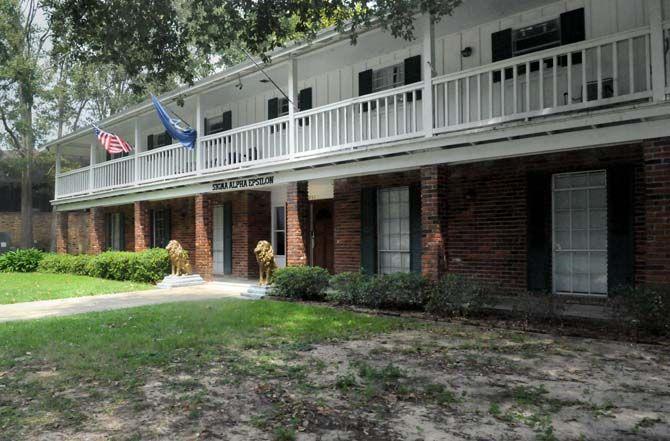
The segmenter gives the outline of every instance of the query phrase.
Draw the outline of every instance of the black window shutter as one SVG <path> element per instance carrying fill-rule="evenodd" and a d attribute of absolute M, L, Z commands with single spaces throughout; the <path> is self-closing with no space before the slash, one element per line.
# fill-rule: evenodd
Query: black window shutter
<path fill-rule="evenodd" d="M 527 184 L 527 281 L 529 291 L 551 291 L 551 252 L 552 240 L 549 232 L 550 228 L 551 204 L 551 175 L 534 173 L 528 175 Z"/>
<path fill-rule="evenodd" d="M 415 83 L 421 81 L 421 55 L 411 57 L 404 59 L 404 73 L 405 79 L 404 84 L 406 85 Z M 413 98 L 412 94 L 413 93 L 409 92 L 405 95 L 407 96 L 407 100 L 411 102 Z M 418 100 L 422 99 L 422 93 L 420 90 L 416 92 L 417 101 Z"/>
<path fill-rule="evenodd" d="M 311 87 L 300 90 L 298 97 L 298 107 L 300 111 L 312 109 L 312 88 Z"/>
<path fill-rule="evenodd" d="M 172 238 L 171 237 L 171 224 L 172 222 L 171 211 L 169 208 L 165 208 L 167 209 L 164 209 L 164 214 L 165 230 L 164 228 L 165 235 L 163 239 L 163 242 L 162 247 L 165 247 Z"/>
<path fill-rule="evenodd" d="M 152 150 L 154 147 L 154 136 L 153 134 L 147 136 L 147 150 Z"/>
<path fill-rule="evenodd" d="M 222 130 L 224 131 L 231 130 L 232 128 L 232 111 L 227 111 L 223 113 Z"/>
<path fill-rule="evenodd" d="M 120 233 L 119 243 L 120 245 L 119 250 L 121 251 L 125 251 L 125 220 L 124 213 L 120 212 L 122 213 L 119 213 L 119 219 L 120 225 L 119 229 Z"/>
<path fill-rule="evenodd" d="M 205 133 L 203 134 L 207 135 L 211 134 L 211 125 L 210 120 L 209 118 L 205 118 L 204 121 L 204 129 Z"/>
<path fill-rule="evenodd" d="M 372 93 L 372 88 L 373 70 L 371 69 L 359 72 L 359 78 L 358 91 L 359 96 L 366 95 Z"/>
<path fill-rule="evenodd" d="M 421 190 L 420 185 L 412 185 L 409 189 L 410 192 L 409 197 L 410 231 L 410 272 L 421 273 L 422 269 L 422 235 L 421 212 Z"/>
<path fill-rule="evenodd" d="M 421 55 L 417 55 L 412 57 L 406 58 L 404 61 L 404 67 L 405 85 L 412 84 L 421 81 Z"/>
<path fill-rule="evenodd" d="M 585 41 L 585 15 L 584 8 L 580 8 L 560 14 L 561 42 L 562 45 Z"/>
<path fill-rule="evenodd" d="M 104 251 L 110 250 L 112 247 L 112 213 L 105 213 L 104 215 L 105 241 L 105 247 Z"/>
<path fill-rule="evenodd" d="M 360 212 L 361 218 L 361 268 L 364 273 L 369 274 L 377 274 L 377 188 L 365 188 L 361 190 L 361 208 Z"/>
<path fill-rule="evenodd" d="M 227 201 L 224 205 L 224 217 L 223 221 L 224 231 L 223 233 L 224 237 L 224 274 L 228 275 L 232 273 L 232 257 L 233 249 L 232 245 L 233 239 L 232 203 Z"/>
<path fill-rule="evenodd" d="M 279 115 L 279 99 L 277 98 L 273 98 L 268 100 L 268 119 L 270 120 L 278 117 Z"/>
<path fill-rule="evenodd" d="M 491 35 L 492 51 L 492 62 L 500 61 L 512 58 L 513 54 L 512 39 L 512 29 L 508 28 L 494 33 Z"/>
<path fill-rule="evenodd" d="M 152 248 L 156 248 L 157 244 L 155 238 L 155 210 L 151 209 L 149 212 L 149 217 L 150 223 L 149 221 L 150 247 Z"/>
<path fill-rule="evenodd" d="M 609 168 L 607 174 L 608 232 L 608 287 L 610 291 L 622 286 L 632 285 L 634 280 L 634 170 L 632 166 L 621 165 Z"/>

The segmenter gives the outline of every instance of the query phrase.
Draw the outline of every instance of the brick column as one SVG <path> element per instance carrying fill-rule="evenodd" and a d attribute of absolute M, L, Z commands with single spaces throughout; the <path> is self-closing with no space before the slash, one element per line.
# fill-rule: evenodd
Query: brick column
<path fill-rule="evenodd" d="M 304 181 L 289 183 L 287 191 L 287 232 L 287 266 L 308 265 L 309 230 L 309 211 L 308 188 L 308 182 Z"/>
<path fill-rule="evenodd" d="M 356 272 L 361 271 L 361 185 L 358 178 L 336 179 L 334 185 L 334 211 L 333 215 L 335 248 L 334 253 L 334 273 L 349 272 Z"/>
<path fill-rule="evenodd" d="M 142 201 L 136 201 L 134 204 L 134 248 L 136 252 L 143 251 L 151 247 L 150 226 L 150 216 L 149 203 Z"/>
<path fill-rule="evenodd" d="M 213 265 L 212 246 L 212 213 L 209 199 L 205 194 L 200 194 L 195 196 L 195 263 L 194 272 L 198 273 L 206 280 L 212 280 Z"/>
<path fill-rule="evenodd" d="M 67 243 L 68 245 L 68 226 L 69 212 L 56 212 L 56 252 L 60 254 L 66 254 L 68 250 Z"/>
<path fill-rule="evenodd" d="M 653 284 L 670 284 L 670 140 L 666 139 L 645 145 L 644 150 L 644 184 L 645 194 L 644 199 L 645 237 L 643 263 L 639 279 L 642 283 Z"/>
<path fill-rule="evenodd" d="M 89 254 L 98 254 L 104 251 L 105 240 L 104 219 L 104 211 L 100 208 L 92 208 L 89 210 L 88 221 L 89 245 Z"/>
<path fill-rule="evenodd" d="M 421 211 L 422 233 L 422 274 L 433 280 L 437 280 L 445 274 L 447 267 L 446 259 L 447 231 L 446 225 L 447 219 L 446 195 L 447 183 L 447 167 L 434 165 L 421 167 Z"/>

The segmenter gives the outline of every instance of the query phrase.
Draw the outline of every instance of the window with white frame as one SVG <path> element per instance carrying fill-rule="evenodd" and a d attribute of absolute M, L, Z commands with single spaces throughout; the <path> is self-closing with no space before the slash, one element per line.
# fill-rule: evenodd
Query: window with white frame
<path fill-rule="evenodd" d="M 404 66 L 403 62 L 398 64 L 374 70 L 372 76 L 372 91 L 376 92 L 389 89 L 400 86 L 404 84 Z"/>
<path fill-rule="evenodd" d="M 398 187 L 378 190 L 378 262 L 380 274 L 387 274 L 410 271 L 410 220 L 409 187 Z"/>
<path fill-rule="evenodd" d="M 284 97 L 280 97 L 279 100 L 279 116 L 284 116 L 288 115 L 289 111 L 289 102 L 288 98 Z"/>
<path fill-rule="evenodd" d="M 286 238 L 285 229 L 286 222 L 285 213 L 285 206 L 278 206 L 274 208 L 275 212 L 275 220 L 273 236 L 273 243 L 275 251 L 275 255 L 280 256 L 285 256 L 285 242 Z"/>
<path fill-rule="evenodd" d="M 586 172 L 559 174 L 553 176 L 553 241 L 554 245 L 553 262 L 553 277 L 554 291 L 560 293 L 589 294 L 603 295 L 607 293 L 607 254 L 608 250 L 607 225 L 607 191 L 606 172 L 602 170 Z"/>

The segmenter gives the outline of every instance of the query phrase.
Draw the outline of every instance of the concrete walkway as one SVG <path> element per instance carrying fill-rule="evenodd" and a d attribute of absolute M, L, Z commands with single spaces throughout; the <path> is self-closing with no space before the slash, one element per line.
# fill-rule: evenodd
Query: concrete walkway
<path fill-rule="evenodd" d="M 64 316 L 91 312 L 111 310 L 175 302 L 212 300 L 228 298 L 244 298 L 239 295 L 247 289 L 240 286 L 225 286 L 219 283 L 207 283 L 199 286 L 168 289 L 158 289 L 134 292 L 39 301 L 0 305 L 0 322 Z"/>

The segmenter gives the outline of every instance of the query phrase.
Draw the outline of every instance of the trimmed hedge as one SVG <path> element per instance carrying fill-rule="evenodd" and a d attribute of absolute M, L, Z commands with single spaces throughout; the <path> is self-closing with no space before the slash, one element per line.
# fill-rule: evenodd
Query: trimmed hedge
<path fill-rule="evenodd" d="M 614 312 L 614 317 L 622 326 L 640 330 L 653 335 L 663 335 L 670 336 L 670 285 L 641 285 L 634 287 L 620 287 L 614 290 L 610 299 L 610 303 Z"/>
<path fill-rule="evenodd" d="M 360 273 L 350 273 L 337 274 L 331 278 L 331 286 L 334 290 L 329 295 L 329 299 L 341 304 L 355 305 L 373 308 L 418 310 L 422 309 L 431 293 L 432 285 L 428 280 L 419 274 L 413 273 L 398 273 L 380 276 L 371 276 Z"/>
<path fill-rule="evenodd" d="M 83 255 L 49 254 L 45 255 L 37 269 L 41 272 L 75 274 L 114 280 L 139 282 L 140 283 L 156 283 L 169 273 L 170 268 L 168 251 L 157 248 L 141 252 L 124 252 L 110 251 L 95 255 Z"/>
<path fill-rule="evenodd" d="M 277 269 L 273 276 L 273 287 L 272 294 L 276 296 L 304 300 L 324 300 L 326 296 L 325 292 L 328 286 L 330 276 L 327 270 L 319 267 L 298 266 Z"/>
<path fill-rule="evenodd" d="M 432 292 L 426 305 L 427 312 L 441 316 L 460 316 L 465 317 L 474 314 L 480 313 L 485 309 L 493 304 L 493 300 L 489 288 L 481 283 L 463 276 L 455 274 L 448 274 L 433 286 Z"/>
<path fill-rule="evenodd" d="M 4 254 L 0 255 L 0 272 L 21 272 L 23 273 L 36 271 L 40 262 L 43 258 L 45 254 L 41 251 L 36 249 L 18 249 L 20 250 L 11 251 Z"/>

